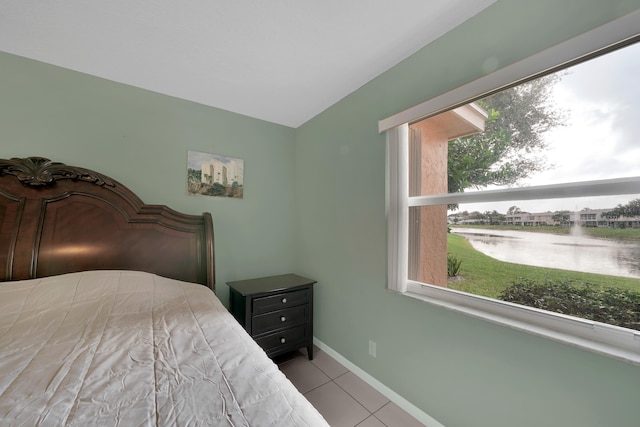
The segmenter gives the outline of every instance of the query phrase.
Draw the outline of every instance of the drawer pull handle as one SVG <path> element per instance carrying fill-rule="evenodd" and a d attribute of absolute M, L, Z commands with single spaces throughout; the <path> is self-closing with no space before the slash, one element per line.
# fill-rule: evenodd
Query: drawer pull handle
<path fill-rule="evenodd" d="M 283 323 L 284 322 L 286 321 L 286 317 L 285 316 L 281 316 L 280 319 Z"/>
<path fill-rule="evenodd" d="M 280 337 L 280 341 L 282 344 L 286 343 L 286 340 L 283 336 L 281 339 Z"/>
<path fill-rule="evenodd" d="M 281 302 L 284 304 L 288 303 L 287 302 L 287 299 L 286 298 L 282 298 Z"/>

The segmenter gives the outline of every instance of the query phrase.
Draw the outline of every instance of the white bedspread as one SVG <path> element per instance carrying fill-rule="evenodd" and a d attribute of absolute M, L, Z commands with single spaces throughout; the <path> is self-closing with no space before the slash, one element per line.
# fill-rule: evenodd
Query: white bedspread
<path fill-rule="evenodd" d="M 94 426 L 314 426 L 327 425 L 320 415 L 283 375 L 228 312 L 211 291 L 202 285 L 181 282 L 146 273 L 122 271 L 92 271 L 34 280 L 0 283 L 0 425 L 23 426 Z"/>

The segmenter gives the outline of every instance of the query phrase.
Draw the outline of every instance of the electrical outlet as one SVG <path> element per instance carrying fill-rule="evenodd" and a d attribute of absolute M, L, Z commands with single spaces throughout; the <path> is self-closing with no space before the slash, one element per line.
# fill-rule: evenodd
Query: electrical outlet
<path fill-rule="evenodd" d="M 369 340 L 369 354 L 374 357 L 376 357 L 376 342 Z"/>

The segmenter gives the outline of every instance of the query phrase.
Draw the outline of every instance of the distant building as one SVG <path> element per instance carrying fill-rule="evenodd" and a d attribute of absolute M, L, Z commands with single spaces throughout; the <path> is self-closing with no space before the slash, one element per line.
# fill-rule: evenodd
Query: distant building
<path fill-rule="evenodd" d="M 640 218 L 632 217 L 615 217 L 607 214 L 614 209 L 590 209 L 586 208 L 576 212 L 542 212 L 538 213 L 520 212 L 505 215 L 501 225 L 520 226 L 568 226 L 597 227 L 624 228 L 636 228 L 640 227 Z M 489 223 L 489 218 L 483 218 L 479 212 L 474 212 L 470 214 L 465 212 L 452 214 L 448 216 L 448 223 L 452 225 L 484 225 Z"/>
<path fill-rule="evenodd" d="M 636 228 L 640 226 L 640 219 L 636 217 L 614 217 L 607 214 L 614 209 L 584 209 L 582 210 L 571 214 L 571 224 L 588 227 Z"/>
<path fill-rule="evenodd" d="M 573 226 L 575 225 L 585 227 L 626 227 L 633 228 L 640 227 L 640 219 L 636 218 L 620 217 L 616 218 L 607 214 L 614 209 L 589 209 L 587 208 L 580 211 L 567 213 L 564 218 L 556 212 L 533 213 L 521 212 L 506 215 L 506 225 L 531 226 Z"/>
<path fill-rule="evenodd" d="M 537 213 L 520 212 L 512 214 L 506 214 L 506 225 L 529 226 L 547 226 L 560 225 L 560 222 L 554 219 L 555 213 L 551 212 Z"/>

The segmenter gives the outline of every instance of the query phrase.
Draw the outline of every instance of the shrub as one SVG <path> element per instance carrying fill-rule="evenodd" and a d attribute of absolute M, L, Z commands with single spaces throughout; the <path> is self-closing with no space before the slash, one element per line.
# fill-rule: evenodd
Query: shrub
<path fill-rule="evenodd" d="M 640 292 L 624 289 L 599 287 L 588 284 L 565 281 L 556 282 L 548 280 L 541 284 L 525 278 L 521 278 L 503 291 L 499 299 L 528 306 L 600 322 L 632 329 L 640 330 Z"/>
<path fill-rule="evenodd" d="M 456 255 L 449 253 L 447 255 L 447 269 L 448 277 L 453 277 L 457 276 L 462 262 Z"/>

